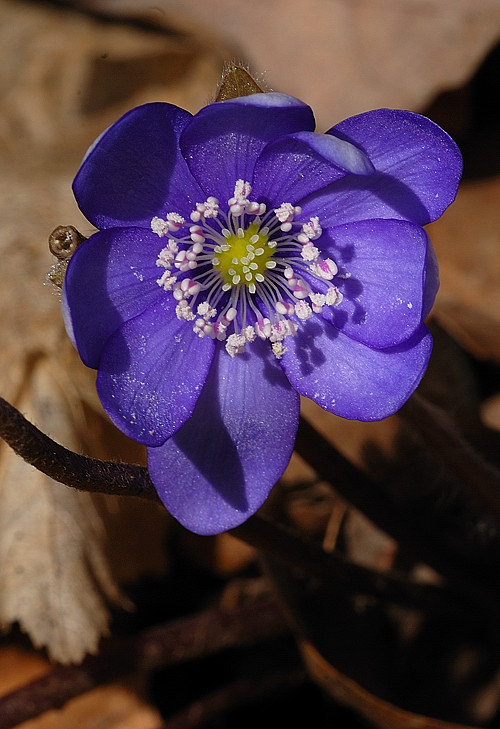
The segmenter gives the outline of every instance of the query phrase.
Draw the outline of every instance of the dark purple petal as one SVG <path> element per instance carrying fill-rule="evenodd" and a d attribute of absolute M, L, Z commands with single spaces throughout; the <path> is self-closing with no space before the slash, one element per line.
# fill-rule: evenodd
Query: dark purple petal
<path fill-rule="evenodd" d="M 178 138 L 185 125 L 192 117 L 188 112 L 166 103 L 151 103 L 133 109 L 114 124 L 98 139 L 85 158 L 73 183 L 74 194 L 84 215 L 98 228 L 121 226 L 149 227 L 153 216 L 163 217 L 169 212 L 177 212 L 187 217 L 196 203 L 203 199 L 203 194 L 193 179 L 179 151 Z"/>
<path fill-rule="evenodd" d="M 181 149 L 194 176 L 204 189 L 207 196 L 215 196 L 223 203 L 233 196 L 235 183 L 239 179 L 253 183 L 255 162 L 267 143 L 281 136 L 303 130 L 312 131 L 315 125 L 311 108 L 292 97 L 277 93 L 252 95 L 209 105 L 203 108 L 186 127 L 180 138 Z"/>
<path fill-rule="evenodd" d="M 69 264 L 65 278 L 63 292 L 63 312 L 69 333 L 84 363 L 90 367 L 97 368 L 103 347 L 110 336 L 126 321 L 140 314 L 149 306 L 166 295 L 156 282 L 162 271 L 155 265 L 158 254 L 162 247 L 161 241 L 151 232 L 135 228 L 114 228 L 94 234 L 77 249 Z"/>
<path fill-rule="evenodd" d="M 331 136 L 312 132 L 300 132 L 269 142 L 256 162 L 252 198 L 270 205 L 279 205 L 284 202 L 295 203 L 307 195 L 345 176 L 347 172 L 363 175 L 373 173 L 374 169 L 366 155 L 356 147 L 344 141 Z"/>
<path fill-rule="evenodd" d="M 348 119 L 329 130 L 328 134 L 332 134 L 357 146 L 366 153 L 378 172 L 369 178 L 353 177 L 345 178 L 303 206 L 309 215 L 315 214 L 320 216 L 321 224 L 327 227 L 355 220 L 373 218 L 391 218 L 406 219 L 421 225 L 427 224 L 439 217 L 455 198 L 462 170 L 462 159 L 455 142 L 441 128 L 425 117 L 411 112 L 380 108 Z"/>
<path fill-rule="evenodd" d="M 195 335 L 189 323 L 177 319 L 175 313 L 176 300 L 167 294 L 161 301 L 151 306 L 140 315 L 125 323 L 108 341 L 101 356 L 97 380 L 97 389 L 105 410 L 116 425 L 128 436 L 145 445 L 160 445 L 183 425 L 192 413 L 205 381 L 214 351 L 214 342 L 207 337 L 201 338 Z"/>
<path fill-rule="evenodd" d="M 299 414 L 299 397 L 291 387 L 267 345 L 259 340 L 250 346 L 245 353 L 231 359 L 220 344 L 193 415 L 181 429 L 161 447 L 148 449 L 148 466 L 151 477 L 166 508 L 187 528 L 199 534 L 216 534 L 236 526 L 244 521 L 260 507 L 274 484 L 286 468 L 293 449 Z"/>
<path fill-rule="evenodd" d="M 424 373 L 432 347 L 432 338 L 424 324 L 411 339 L 395 347 L 381 350 L 373 349 L 348 337 L 317 316 L 307 321 L 295 336 L 287 340 L 288 351 L 284 354 L 281 363 L 292 385 L 300 394 L 312 399 L 325 409 L 342 417 L 364 421 L 379 420 L 396 412 L 414 391 Z"/>
<path fill-rule="evenodd" d="M 422 228 L 406 221 L 390 220 L 368 220 L 330 229 L 324 233 L 321 239 L 322 254 L 331 258 L 338 264 L 340 274 L 332 282 L 343 292 L 344 299 L 338 307 L 324 307 L 323 316 L 350 337 L 376 348 L 390 347 L 410 338 L 421 324 L 425 272 L 428 246 L 428 237 Z"/>

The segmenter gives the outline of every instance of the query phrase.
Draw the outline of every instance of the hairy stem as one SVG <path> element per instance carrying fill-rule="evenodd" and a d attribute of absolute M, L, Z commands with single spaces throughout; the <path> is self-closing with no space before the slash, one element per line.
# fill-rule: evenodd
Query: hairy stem
<path fill-rule="evenodd" d="M 146 468 L 136 465 L 103 461 L 79 455 L 65 448 L 51 439 L 30 422 L 14 407 L 0 397 L 0 435 L 19 456 L 39 470 L 56 481 L 79 490 L 116 495 L 125 494 L 150 499 L 159 500 Z"/>
<path fill-rule="evenodd" d="M 336 583 L 342 589 L 355 593 L 370 594 L 384 600 L 431 609 L 450 607 L 449 600 L 441 589 L 417 584 L 350 563 L 337 554 L 325 552 L 317 545 L 304 539 L 290 530 L 255 514 L 242 525 L 231 530 L 232 534 L 271 557 L 280 561 L 302 574 L 314 575 L 321 579 Z M 57 481 L 81 490 L 111 494 L 131 495 L 157 499 L 156 492 L 145 467 L 101 461 L 76 454 L 56 443 L 27 420 L 12 406 L 0 397 L 0 434 L 15 451 L 32 465 Z M 312 442 L 317 443 L 318 434 L 314 431 L 315 437 Z"/>

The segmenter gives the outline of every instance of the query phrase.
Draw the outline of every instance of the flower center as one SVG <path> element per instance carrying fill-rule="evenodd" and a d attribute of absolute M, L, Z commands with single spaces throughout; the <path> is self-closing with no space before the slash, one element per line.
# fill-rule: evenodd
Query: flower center
<path fill-rule="evenodd" d="M 241 283 L 248 287 L 251 293 L 255 293 L 257 283 L 262 283 L 265 279 L 266 265 L 273 255 L 275 247 L 268 244 L 268 235 L 263 235 L 257 223 L 252 223 L 246 230 L 239 228 L 236 235 L 232 234 L 226 239 L 226 243 L 214 249 L 216 255 L 212 260 L 213 269 L 220 271 L 225 285 L 233 286 Z"/>
<path fill-rule="evenodd" d="M 165 219 L 153 217 L 150 229 L 160 237 L 167 237 L 167 245 L 158 256 L 157 265 L 165 270 L 156 283 L 166 291 L 171 292 L 177 302 L 176 314 L 179 319 L 193 322 L 193 330 L 199 337 L 208 336 L 225 342 L 227 352 L 232 356 L 243 352 L 246 344 L 258 337 L 269 340 L 276 358 L 280 358 L 286 350 L 283 341 L 297 332 L 299 323 L 322 311 L 324 306 L 337 306 L 343 296 L 331 282 L 339 270 L 333 260 L 321 257 L 319 249 L 311 243 L 323 234 L 317 217 L 305 222 L 295 220 L 303 211 L 290 203 L 282 203 L 279 208 L 267 212 L 265 204 L 248 200 L 252 186 L 243 180 L 237 180 L 234 195 L 227 202 L 227 212 L 219 210 L 219 201 L 211 196 L 203 203 L 198 203 L 190 215 L 192 225 L 176 212 L 169 212 Z"/>

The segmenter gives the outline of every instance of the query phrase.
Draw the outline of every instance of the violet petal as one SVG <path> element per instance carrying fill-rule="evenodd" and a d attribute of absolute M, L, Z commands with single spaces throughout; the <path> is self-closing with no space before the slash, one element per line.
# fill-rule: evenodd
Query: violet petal
<path fill-rule="evenodd" d="M 192 117 L 188 112 L 166 103 L 152 103 L 135 108 L 126 114 L 101 135 L 87 154 L 73 183 L 73 190 L 80 208 L 86 217 L 98 228 L 106 228 L 118 226 L 132 226 L 149 228 L 151 220 L 154 216 L 164 217 L 168 212 L 175 212 L 188 216 L 195 203 L 203 198 L 203 194 L 192 177 L 179 151 L 178 138 L 185 125 Z"/>
<path fill-rule="evenodd" d="M 286 202 L 294 203 L 309 194 L 345 176 L 348 172 L 356 174 L 369 174 L 375 170 L 364 153 L 356 147 L 332 136 L 310 132 L 299 132 L 275 140 L 266 145 L 256 163 L 252 199 L 277 205 Z"/>
<path fill-rule="evenodd" d="M 367 154 L 377 171 L 374 175 L 366 177 L 347 177 L 322 192 L 312 200 L 302 201 L 307 214 L 320 215 L 323 226 L 328 227 L 362 219 L 377 218 L 391 218 L 406 219 L 418 224 L 424 225 L 438 218 L 455 198 L 462 170 L 462 159 L 457 146 L 447 133 L 427 118 L 411 112 L 380 108 L 348 119 L 334 127 L 328 132 L 359 147 Z"/>
<path fill-rule="evenodd" d="M 272 487 L 286 468 L 293 449 L 299 414 L 299 396 L 290 386 L 267 344 L 259 340 L 245 352 L 231 359 L 220 344 L 217 350 L 208 378 L 192 416 L 180 430 L 161 447 L 148 449 L 148 466 L 151 477 L 165 506 L 185 527 L 199 534 L 216 534 L 236 526 L 244 521 L 262 505 Z"/>
<path fill-rule="evenodd" d="M 292 97 L 277 93 L 267 93 L 247 96 L 206 106 L 187 125 L 180 138 L 181 150 L 194 176 L 203 187 L 207 196 L 214 196 L 224 203 L 233 195 L 236 181 L 240 179 L 253 183 L 255 162 L 266 144 L 273 139 L 298 131 L 314 129 L 314 118 L 310 107 Z"/>
<path fill-rule="evenodd" d="M 214 341 L 208 337 L 200 338 L 194 335 L 191 326 L 177 319 L 175 313 L 176 300 L 166 296 L 138 316 L 124 324 L 107 342 L 100 360 L 97 381 L 98 393 L 106 411 L 115 424 L 128 436 L 145 445 L 159 445 L 177 431 L 191 415 L 206 378 L 214 351 Z"/>
<path fill-rule="evenodd" d="M 288 350 L 283 356 L 281 363 L 292 385 L 300 394 L 310 398 L 327 410 L 343 417 L 365 421 L 378 420 L 395 413 L 414 391 L 424 373 L 432 347 L 432 337 L 423 324 L 411 339 L 395 347 L 379 350 L 371 348 L 347 336 L 319 317 L 313 317 L 304 324 L 293 339 L 287 341 Z"/>
<path fill-rule="evenodd" d="M 339 267 L 339 275 L 332 281 L 344 295 L 342 303 L 336 307 L 324 307 L 321 315 L 349 336 L 361 342 L 377 348 L 384 348 L 396 345 L 410 338 L 421 324 L 424 280 L 428 246 L 428 237 L 422 228 L 406 221 L 392 220 L 367 220 L 325 230 L 321 242 L 322 255 L 332 258 Z"/>
<path fill-rule="evenodd" d="M 126 321 L 140 314 L 150 305 L 165 295 L 156 282 L 161 272 L 156 265 L 156 258 L 162 246 L 157 236 L 150 232 L 136 228 L 113 228 L 94 234 L 77 249 L 70 262 L 65 277 L 63 291 L 63 311 L 67 327 L 72 333 L 72 339 L 83 361 L 87 366 L 97 368 L 102 350 L 108 338 Z"/>

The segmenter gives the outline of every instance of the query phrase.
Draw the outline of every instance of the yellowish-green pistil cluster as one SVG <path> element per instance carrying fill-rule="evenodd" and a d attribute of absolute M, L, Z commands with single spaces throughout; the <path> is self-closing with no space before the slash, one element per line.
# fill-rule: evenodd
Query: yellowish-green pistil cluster
<path fill-rule="evenodd" d="M 274 268 L 277 263 L 271 259 L 277 244 L 273 241 L 269 242 L 268 236 L 259 231 L 258 223 L 252 223 L 246 230 L 239 228 L 236 234 L 232 234 L 227 238 L 225 243 L 214 248 L 215 255 L 212 259 L 212 265 L 214 269 L 220 272 L 224 282 L 222 288 L 228 290 L 241 283 L 248 287 L 250 293 L 255 295 L 257 284 L 265 282 L 265 271 Z"/>
<path fill-rule="evenodd" d="M 190 215 L 190 222 L 175 212 L 168 213 L 165 219 L 153 218 L 150 229 L 159 236 L 169 240 L 158 256 L 157 265 L 165 270 L 157 284 L 172 294 L 177 302 L 176 313 L 179 319 L 193 322 L 193 331 L 200 336 L 209 336 L 225 342 L 227 352 L 233 357 L 243 352 L 246 344 L 259 337 L 270 341 L 274 353 L 279 359 L 287 350 L 282 341 L 296 333 L 300 322 L 321 311 L 324 306 L 337 306 L 343 297 L 331 281 L 338 272 L 336 264 L 329 258 L 322 258 L 318 249 L 312 242 L 323 234 L 317 217 L 303 223 L 294 219 L 302 213 L 301 208 L 286 202 L 268 213 L 264 204 L 248 200 L 252 187 L 242 179 L 235 183 L 234 196 L 227 201 L 227 212 L 220 210 L 218 200 L 211 196 L 203 203 L 198 203 Z M 318 285 L 313 288 L 309 281 L 316 281 Z M 300 275 L 307 271 L 307 281 Z"/>

